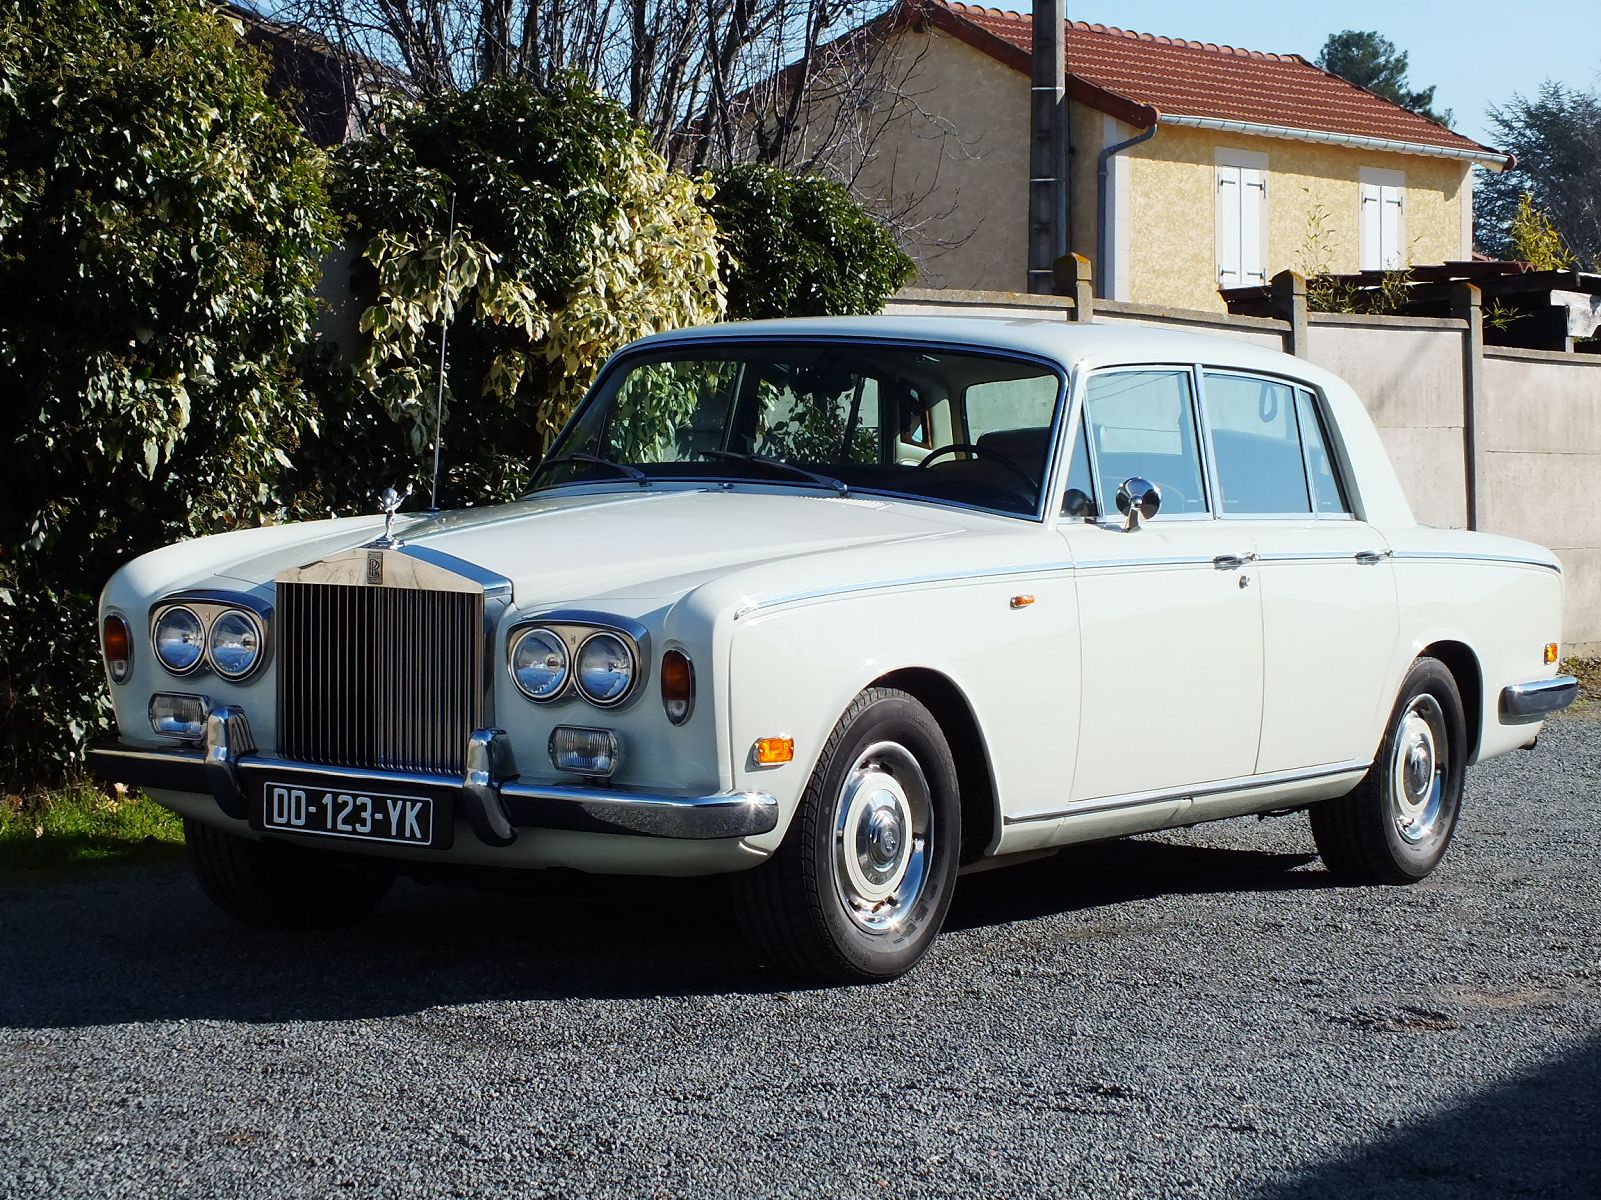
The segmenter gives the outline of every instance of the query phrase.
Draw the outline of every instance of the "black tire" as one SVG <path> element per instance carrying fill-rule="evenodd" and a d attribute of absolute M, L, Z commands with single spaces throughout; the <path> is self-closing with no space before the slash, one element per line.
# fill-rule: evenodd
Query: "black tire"
<path fill-rule="evenodd" d="M 768 963 L 785 974 L 821 983 L 842 984 L 890 980 L 911 970 L 927 952 L 943 924 L 954 889 L 960 852 L 961 822 L 956 770 L 946 738 L 931 712 L 912 696 L 896 689 L 869 688 L 852 702 L 828 738 L 781 847 L 768 862 L 733 877 L 737 913 L 747 937 Z M 841 832 L 847 823 L 857 832 L 850 838 Z M 847 840 L 856 850 L 854 859 L 846 854 Z"/>
<path fill-rule="evenodd" d="M 190 862 L 203 891 L 217 907 L 243 924 L 262 929 L 323 929 L 351 924 L 370 914 L 391 887 L 395 871 L 382 861 L 360 859 L 272 841 L 258 841 L 228 834 L 210 826 L 185 817 L 184 828 Z"/>
<path fill-rule="evenodd" d="M 1466 724 L 1459 690 L 1449 670 L 1438 659 L 1419 658 L 1406 675 L 1376 757 L 1367 775 L 1350 794 L 1316 804 L 1309 812 L 1314 840 L 1328 870 L 1344 882 L 1371 884 L 1410 884 L 1430 875 L 1447 851 L 1459 817 L 1468 751 Z M 1440 764 L 1437 742 L 1444 740 L 1444 765 Z"/>

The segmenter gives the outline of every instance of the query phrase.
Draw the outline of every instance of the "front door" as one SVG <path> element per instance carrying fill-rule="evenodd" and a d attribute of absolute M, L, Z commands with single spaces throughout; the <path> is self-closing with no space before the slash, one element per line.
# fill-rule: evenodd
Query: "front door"
<path fill-rule="evenodd" d="M 1249 776 L 1255 768 L 1263 702 L 1262 596 L 1249 531 L 1214 519 L 1200 451 L 1194 373 L 1187 367 L 1142 367 L 1097 371 L 1086 383 L 1079 471 L 1089 475 L 1097 519 L 1061 526 L 1074 563 L 1080 615 L 1082 696 L 1078 755 L 1071 795 L 1073 802 L 1183 790 L 1197 784 Z M 1155 483 L 1162 494 L 1159 514 L 1127 533 L 1114 503 L 1119 485 L 1133 476 Z"/>

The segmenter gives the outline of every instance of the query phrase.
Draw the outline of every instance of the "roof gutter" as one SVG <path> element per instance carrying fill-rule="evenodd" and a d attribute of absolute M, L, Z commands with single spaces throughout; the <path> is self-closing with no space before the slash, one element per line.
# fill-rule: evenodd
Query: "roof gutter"
<path fill-rule="evenodd" d="M 1108 197 L 1109 163 L 1113 156 L 1155 136 L 1160 121 L 1167 119 L 1156 113 L 1155 118 L 1149 127 L 1129 139 L 1104 147 L 1098 155 L 1097 170 L 1097 258 L 1094 271 L 1094 293 L 1096 298 L 1107 299 L 1110 282 L 1108 269 L 1110 242 L 1108 234 Z"/>
<path fill-rule="evenodd" d="M 1169 125 L 1353 147 L 1388 152 L 1468 161 L 1502 172 L 1515 164 L 1515 157 L 1485 148 L 1468 149 L 1446 147 L 1374 137 L 1207 117 L 1163 113 L 1158 121 Z"/>

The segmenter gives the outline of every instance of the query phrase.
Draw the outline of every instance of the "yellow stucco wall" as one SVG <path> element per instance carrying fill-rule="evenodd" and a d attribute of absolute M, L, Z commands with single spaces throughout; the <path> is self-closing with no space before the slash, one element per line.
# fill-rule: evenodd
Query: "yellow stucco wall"
<path fill-rule="evenodd" d="M 1468 165 L 1455 160 L 1393 154 L 1284 139 L 1239 136 L 1163 124 L 1153 138 L 1123 153 L 1129 161 L 1118 178 L 1127 183 L 1127 291 L 1120 299 L 1221 312 L 1215 279 L 1215 151 L 1221 147 L 1254 151 L 1268 156 L 1268 274 L 1284 269 L 1354 271 L 1359 267 L 1359 178 L 1365 166 L 1406 172 L 1405 240 L 1413 263 L 1436 263 L 1463 257 L 1460 204 Z M 903 93 L 915 97 L 917 113 L 887 126 L 857 178 L 857 188 L 898 213 L 905 247 L 919 263 L 918 287 L 1026 290 L 1029 78 L 941 31 L 902 34 Z M 1108 135 L 1104 114 L 1073 102 L 1071 106 L 1070 248 L 1097 262 L 1097 157 Z M 1307 245 L 1318 205 L 1325 211 L 1321 250 Z M 1139 131 L 1113 125 L 1119 141 Z"/>
<path fill-rule="evenodd" d="M 1339 273 L 1359 270 L 1360 171 L 1365 167 L 1405 171 L 1405 241 L 1411 263 L 1435 263 L 1462 258 L 1460 205 L 1468 164 L 1454 160 L 1393 154 L 1283 139 L 1231 135 L 1163 125 L 1154 138 L 1126 152 L 1130 160 L 1130 301 L 1222 311 L 1215 280 L 1215 154 L 1220 147 L 1267 154 L 1268 275 L 1290 267 L 1307 273 L 1320 267 Z M 1320 205 L 1323 213 L 1320 236 L 1314 218 Z"/>

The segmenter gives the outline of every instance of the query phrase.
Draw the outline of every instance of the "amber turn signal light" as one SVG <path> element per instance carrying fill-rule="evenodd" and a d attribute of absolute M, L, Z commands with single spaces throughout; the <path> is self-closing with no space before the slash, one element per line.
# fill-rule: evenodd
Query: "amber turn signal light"
<path fill-rule="evenodd" d="M 1545 644 L 1544 651 L 1544 663 L 1548 665 L 1557 663 L 1559 654 L 1559 649 L 1558 644 L 1554 643 Z"/>
<path fill-rule="evenodd" d="M 757 739 L 753 748 L 753 757 L 758 765 L 778 765 L 792 761 L 794 756 L 794 739 L 786 736 L 766 737 Z"/>
<path fill-rule="evenodd" d="M 673 647 L 665 652 L 662 659 L 660 678 L 660 691 L 666 715 L 672 724 L 681 725 L 688 719 L 693 709 L 694 695 L 694 676 L 692 664 L 686 653 Z"/>
<path fill-rule="evenodd" d="M 102 633 L 103 654 L 109 675 L 114 682 L 121 683 L 127 679 L 131 669 L 132 641 L 129 627 L 124 618 L 116 614 L 108 614 L 104 619 Z"/>

